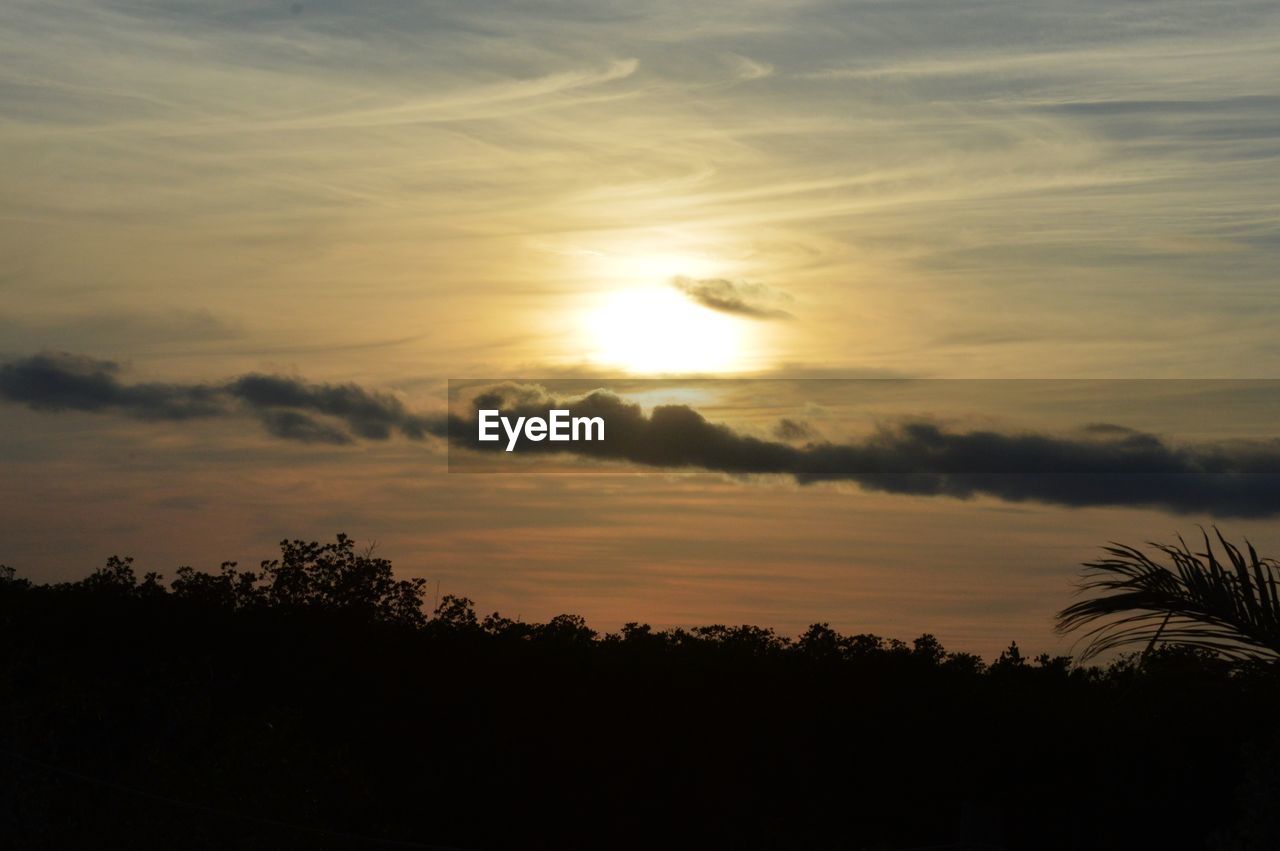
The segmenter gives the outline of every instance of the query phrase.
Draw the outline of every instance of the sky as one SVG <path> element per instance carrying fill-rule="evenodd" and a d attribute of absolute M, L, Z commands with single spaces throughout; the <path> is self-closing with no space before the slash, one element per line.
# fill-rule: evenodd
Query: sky
<path fill-rule="evenodd" d="M 1228 416 L 1214 384 L 1181 405 L 1147 389 L 1099 414 L 1079 394 L 1039 412 L 1024 385 L 1001 393 L 999 417 L 975 400 L 962 412 L 927 394 L 868 409 L 862 396 L 819 400 L 817 379 L 1268 379 L 1279 376 L 1280 9 L 1268 2 L 652 2 L 6 2 L 0 10 L 0 410 L 0 561 L 35 579 L 75 579 L 117 552 L 157 570 L 268 558 L 281 537 L 374 539 L 399 570 L 510 616 L 540 619 L 568 610 L 607 630 L 634 619 L 664 626 L 746 621 L 793 634 L 813 622 L 906 638 L 933 631 L 949 646 L 992 655 L 1014 638 L 1027 649 L 1067 650 L 1071 640 L 1052 634 L 1052 613 L 1068 603 L 1078 567 L 1108 541 L 1168 540 L 1210 522 L 1280 553 L 1274 518 L 1208 505 L 1066 504 L 983 492 L 922 494 L 721 469 L 584 464 L 544 475 L 450 473 L 446 448 L 433 431 L 452 377 L 538 382 L 666 378 L 656 402 L 679 403 L 745 434 L 795 447 L 815 439 L 856 446 L 884 418 L 928 419 L 964 436 L 979 428 L 1026 429 L 1077 445 L 1087 425 L 1120 424 L 1168 444 L 1274 439 L 1263 403 Z M 722 381 L 689 396 L 670 395 L 681 373 Z M 803 427 L 780 437 L 780 417 Z"/>

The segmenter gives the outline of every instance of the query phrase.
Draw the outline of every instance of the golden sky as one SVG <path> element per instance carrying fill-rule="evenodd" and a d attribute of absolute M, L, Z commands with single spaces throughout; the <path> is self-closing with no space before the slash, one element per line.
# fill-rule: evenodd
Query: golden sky
<path fill-rule="evenodd" d="M 122 381 L 202 383 L 258 371 L 378 389 L 414 410 L 439 410 L 447 378 L 678 373 L 796 377 L 837 376 L 1271 378 L 1280 366 L 1275 329 L 1280 313 L 1280 10 L 1266 2 L 904 2 L 684 3 L 662 2 L 76 2 L 11 0 L 0 7 L 0 359 L 57 350 L 120 363 Z M 570 609 L 609 629 L 620 623 L 756 622 L 791 631 L 817 620 L 906 637 L 929 629 L 956 646 L 989 653 L 1014 638 L 1033 648 L 1058 646 L 1048 616 L 1066 602 L 1075 565 L 1108 540 L 1162 539 L 1215 518 L 1150 511 L 915 497 L 712 476 L 510 477 L 448 475 L 437 443 L 395 439 L 332 447 L 275 440 L 250 427 L 45 412 L 0 405 L 4 561 L 37 578 L 77 576 L 117 550 L 169 574 L 180 563 L 265 558 L 280 537 L 373 537 L 398 567 L 510 615 L 541 618 Z M 1273 523 L 1233 520 L 1227 528 L 1280 548 Z"/>

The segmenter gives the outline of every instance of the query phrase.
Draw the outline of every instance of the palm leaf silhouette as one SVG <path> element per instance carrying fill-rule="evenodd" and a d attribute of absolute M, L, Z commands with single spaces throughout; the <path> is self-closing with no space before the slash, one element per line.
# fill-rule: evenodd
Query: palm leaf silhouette
<path fill-rule="evenodd" d="M 1086 564 L 1080 591 L 1088 596 L 1057 613 L 1057 630 L 1062 634 L 1085 628 L 1082 638 L 1089 640 L 1080 658 L 1086 660 L 1113 649 L 1143 644 L 1149 649 L 1159 641 L 1208 650 L 1236 661 L 1280 661 L 1280 561 L 1261 558 L 1246 539 L 1247 555 L 1225 539 L 1217 528 L 1213 530 L 1227 561 L 1220 560 L 1207 532 L 1203 530 L 1204 552 L 1194 553 L 1179 535 L 1178 545 L 1148 544 L 1164 557 L 1164 564 L 1136 548 L 1115 543 L 1103 549 L 1107 557 Z"/>

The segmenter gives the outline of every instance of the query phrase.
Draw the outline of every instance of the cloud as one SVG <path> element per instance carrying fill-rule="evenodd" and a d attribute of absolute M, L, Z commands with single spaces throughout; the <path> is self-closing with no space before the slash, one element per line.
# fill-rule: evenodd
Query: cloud
<path fill-rule="evenodd" d="M 694 301 L 715 311 L 758 319 L 792 319 L 792 314 L 775 306 L 780 302 L 789 302 L 791 296 L 761 284 L 731 281 L 726 279 L 694 279 L 683 276 L 672 278 L 672 285 Z"/>
<path fill-rule="evenodd" d="M 1135 430 L 1128 427 L 1112 423 L 1090 423 L 1082 427 L 1081 430 L 1086 433 L 1098 435 L 1129 435 L 1136 434 Z"/>
<path fill-rule="evenodd" d="M 807 439 L 811 439 L 816 436 L 812 427 L 805 422 L 782 418 L 776 425 L 773 431 L 774 436 L 782 440 L 790 442 Z"/>
<path fill-rule="evenodd" d="M 803 424 L 783 420 L 775 433 L 787 441 L 758 438 L 712 422 L 688 405 L 658 405 L 646 416 L 640 406 L 603 390 L 572 399 L 557 399 L 530 385 L 480 387 L 470 407 L 499 407 L 506 416 L 544 416 L 549 407 L 569 407 L 576 416 L 601 416 L 607 424 L 605 441 L 568 445 L 580 457 L 622 461 L 666 469 L 693 468 L 739 475 L 786 475 L 800 483 L 851 482 L 867 490 L 965 499 L 983 495 L 1011 503 L 1032 502 L 1066 506 L 1133 506 L 1228 517 L 1265 517 L 1280 514 L 1280 439 L 1176 445 L 1159 436 L 1110 423 L 1088 424 L 1067 436 L 1032 432 L 960 431 L 919 419 L 883 426 L 863 439 L 844 443 L 810 440 Z M 80 411 L 166 421 L 252 417 L 276 438 L 312 444 L 347 445 L 361 439 L 383 441 L 397 434 L 416 440 L 448 435 L 454 448 L 491 451 L 499 444 L 477 443 L 473 415 L 426 416 L 412 412 L 395 396 L 352 384 L 313 383 L 294 377 L 251 373 L 217 383 L 125 383 L 118 363 L 65 352 L 47 352 L 0 364 L 0 399 L 46 412 Z M 523 453 L 564 452 L 565 444 L 522 442 L 516 451 Z"/>
<path fill-rule="evenodd" d="M 771 64 L 755 60 L 743 55 L 729 52 L 725 57 L 726 62 L 731 65 L 737 78 L 743 81 L 762 79 L 772 76 L 775 72 L 775 68 Z"/>
<path fill-rule="evenodd" d="M 143 419 L 180 420 L 217 416 L 225 413 L 226 405 L 217 388 L 200 384 L 184 385 L 157 383 L 124 384 L 118 379 L 119 365 L 113 362 L 65 352 L 47 352 L 0 365 L 0 396 L 9 401 L 21 403 L 35 410 L 56 411 L 68 410 L 89 411 L 114 410 Z"/>
<path fill-rule="evenodd" d="M 269 409 L 259 413 L 259 419 L 270 434 L 285 439 L 308 443 L 324 443 L 336 445 L 345 445 L 353 442 L 352 437 L 345 431 L 329 424 L 321 422 L 306 414 L 294 410 L 282 409 Z"/>
<path fill-rule="evenodd" d="M 104 308 L 70 313 L 53 313 L 19 318 L 13 315 L 0 315 L 0 336 L 8 351 L 26 351 L 73 346 L 93 350 L 117 349 L 123 345 L 143 343 L 155 345 L 223 343 L 243 338 L 246 332 L 238 323 L 204 309 L 164 309 L 120 310 Z"/>
<path fill-rule="evenodd" d="M 422 439 L 435 427 L 425 419 L 409 413 L 399 400 L 387 394 L 367 390 L 355 384 L 311 384 L 298 379 L 271 375 L 249 374 L 228 382 L 227 389 L 231 395 L 256 409 L 269 410 L 279 408 L 311 411 L 340 419 L 357 435 L 366 439 L 386 440 L 395 430 L 413 439 Z"/>
<path fill-rule="evenodd" d="M 307 443 L 348 444 L 357 439 L 386 440 L 396 433 L 418 441 L 431 434 L 444 435 L 444 420 L 412 414 L 396 397 L 352 384 L 317 384 L 290 377 L 249 373 L 218 384 L 126 383 L 120 379 L 121 366 L 114 362 L 66 352 L 47 352 L 0 364 L 0 398 L 41 411 L 77 411 L 120 414 L 140 419 L 174 421 L 247 415 L 256 418 L 270 434 L 279 438 Z"/>
<path fill-rule="evenodd" d="M 738 475 L 775 474 L 790 476 L 802 484 L 837 481 L 852 482 L 867 490 L 966 499 L 982 495 L 1013 503 L 1032 502 L 1075 507 L 1122 506 L 1157 508 L 1176 513 L 1205 513 L 1221 517 L 1262 517 L 1280 514 L 1280 440 L 1175 446 L 1155 435 L 1111 426 L 1086 432 L 1084 437 L 986 431 L 953 431 L 932 422 L 910 421 L 881 428 L 863 440 L 845 443 L 811 442 L 801 446 L 746 435 L 706 419 L 687 405 L 658 406 L 646 417 L 640 407 L 601 390 L 574 400 L 516 398 L 491 389 L 484 397 L 486 405 L 499 404 L 507 416 L 544 415 L 551 406 L 570 408 L 575 416 L 602 416 L 607 424 L 604 442 L 567 444 L 581 457 L 621 460 L 663 468 L 695 468 Z M 491 451 L 496 444 L 475 442 L 474 420 L 450 418 L 455 447 Z M 566 444 L 525 442 L 520 443 L 517 452 L 562 452 Z"/>

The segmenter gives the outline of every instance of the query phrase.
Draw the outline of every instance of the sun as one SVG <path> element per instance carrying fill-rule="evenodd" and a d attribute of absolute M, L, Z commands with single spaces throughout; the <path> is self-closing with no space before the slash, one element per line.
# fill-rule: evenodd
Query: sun
<path fill-rule="evenodd" d="M 585 336 L 590 342 L 590 359 L 597 364 L 637 374 L 700 374 L 733 372 L 744 368 L 747 356 L 746 330 L 740 320 L 696 305 L 671 288 L 655 288 L 622 290 L 608 295 L 599 306 L 585 314 Z"/>

